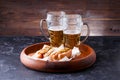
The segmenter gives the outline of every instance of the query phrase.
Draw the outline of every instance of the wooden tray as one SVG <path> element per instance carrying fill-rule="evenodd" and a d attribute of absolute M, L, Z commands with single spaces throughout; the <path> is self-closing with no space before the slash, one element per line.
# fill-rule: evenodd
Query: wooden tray
<path fill-rule="evenodd" d="M 34 70 L 49 72 L 69 72 L 81 70 L 89 67 L 94 63 L 96 59 L 96 55 L 94 50 L 89 46 L 85 44 L 81 44 L 79 47 L 80 51 L 81 51 L 81 55 L 70 61 L 60 62 L 46 61 L 38 60 L 28 57 L 27 55 L 35 53 L 36 51 L 43 47 L 44 43 L 45 44 L 49 45 L 51 43 L 47 42 L 41 42 L 43 43 L 39 43 L 31 45 L 22 50 L 20 57 L 21 62 L 27 67 Z"/>

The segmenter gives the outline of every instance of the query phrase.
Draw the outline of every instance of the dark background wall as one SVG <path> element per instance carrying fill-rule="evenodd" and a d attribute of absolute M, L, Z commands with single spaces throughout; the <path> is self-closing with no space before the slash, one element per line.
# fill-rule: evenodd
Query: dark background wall
<path fill-rule="evenodd" d="M 120 0 L 0 0 L 0 35 L 22 35 L 37 36 L 41 35 L 41 33 L 39 29 L 39 22 L 41 18 L 44 18 L 47 10 L 63 10 L 67 12 L 68 13 L 74 12 L 75 13 L 79 13 L 82 15 L 84 23 L 85 22 L 87 22 L 90 27 L 91 33 L 90 35 L 93 36 L 120 36 Z M 84 28 L 83 31 L 85 30 Z"/>

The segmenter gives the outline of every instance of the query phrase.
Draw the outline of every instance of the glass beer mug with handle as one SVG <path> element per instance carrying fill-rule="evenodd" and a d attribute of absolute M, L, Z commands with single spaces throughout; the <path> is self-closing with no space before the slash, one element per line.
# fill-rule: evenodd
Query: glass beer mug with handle
<path fill-rule="evenodd" d="M 63 24 L 64 26 L 63 21 L 63 17 L 65 17 L 65 12 L 61 11 L 52 11 L 47 13 L 47 18 L 45 19 L 41 19 L 40 24 L 40 28 L 42 33 L 45 37 L 50 40 L 50 44 L 55 47 L 56 47 L 60 46 L 63 42 L 63 28 L 64 28 Z M 47 27 L 49 34 L 50 37 L 48 38 L 47 35 L 46 36 L 43 30 L 43 22 L 44 20 L 47 24 Z"/>
<path fill-rule="evenodd" d="M 89 27 L 87 24 L 82 22 L 82 20 L 81 15 L 77 14 L 70 14 L 66 15 L 67 16 L 63 19 L 64 21 L 64 23 L 66 27 L 63 32 L 63 34 L 64 46 L 72 49 L 72 48 L 76 46 L 76 47 L 80 45 L 80 43 L 83 43 L 88 37 L 90 32 Z M 87 29 L 87 34 L 85 38 L 81 41 L 80 42 L 81 30 L 84 25 L 86 25 Z"/>

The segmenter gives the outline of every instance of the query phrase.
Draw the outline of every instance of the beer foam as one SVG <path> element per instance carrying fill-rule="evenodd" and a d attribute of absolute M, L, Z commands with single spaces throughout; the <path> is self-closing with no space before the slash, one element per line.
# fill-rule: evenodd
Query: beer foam
<path fill-rule="evenodd" d="M 61 26 L 54 26 L 47 29 L 50 30 L 55 31 L 59 31 L 63 30 Z"/>
<path fill-rule="evenodd" d="M 64 34 L 80 34 L 80 30 L 66 30 L 65 29 Z"/>

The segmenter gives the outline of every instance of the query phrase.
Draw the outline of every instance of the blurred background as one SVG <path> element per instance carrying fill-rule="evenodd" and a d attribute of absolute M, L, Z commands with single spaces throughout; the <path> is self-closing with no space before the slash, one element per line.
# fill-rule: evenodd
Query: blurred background
<path fill-rule="evenodd" d="M 120 36 L 120 0 L 0 0 L 0 36 L 38 36 L 42 35 L 39 28 L 39 22 L 41 18 L 46 18 L 46 11 L 59 10 L 57 11 L 62 10 L 68 12 L 72 12 L 81 14 L 83 18 L 83 22 L 87 22 L 90 27 L 91 33 L 90 31 L 90 36 Z M 83 27 L 83 35 L 85 35 L 85 30 Z"/>

